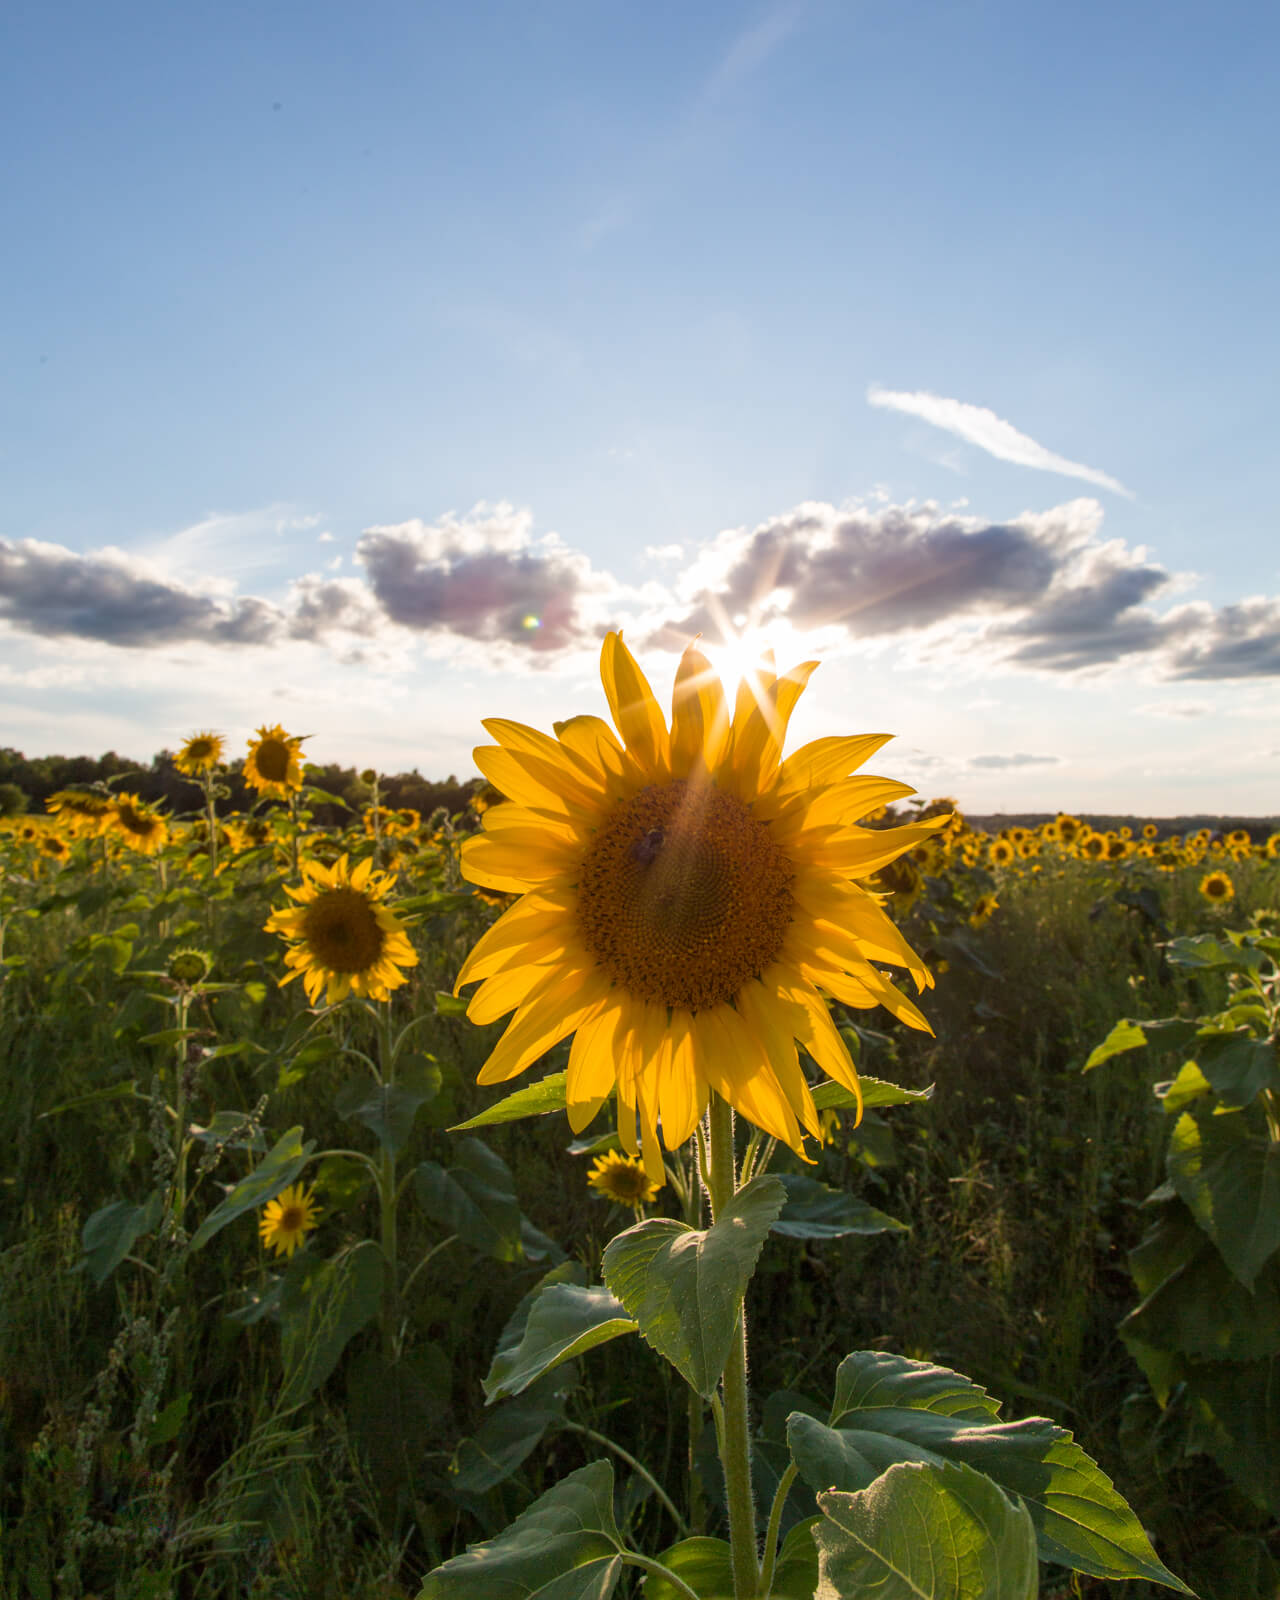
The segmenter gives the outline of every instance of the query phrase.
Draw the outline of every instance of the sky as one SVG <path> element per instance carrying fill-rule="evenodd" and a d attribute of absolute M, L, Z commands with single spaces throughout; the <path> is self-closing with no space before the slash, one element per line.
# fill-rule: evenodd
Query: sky
<path fill-rule="evenodd" d="M 1255 3 L 1035 6 L 973 0 L 621 6 L 592 0 L 161 5 L 8 1 L 0 29 L 0 710 L 0 742 L 32 755 L 116 752 L 145 761 L 200 729 L 222 731 L 236 754 L 261 724 L 305 735 L 312 761 L 467 777 L 486 715 L 538 725 L 605 708 L 597 668 L 603 633 L 619 626 L 665 701 L 680 649 L 697 633 L 729 678 L 746 655 L 821 662 L 792 721 L 792 742 L 831 733 L 894 732 L 876 768 L 969 811 L 1280 812 L 1280 529 L 1275 508 L 1280 10 Z"/>

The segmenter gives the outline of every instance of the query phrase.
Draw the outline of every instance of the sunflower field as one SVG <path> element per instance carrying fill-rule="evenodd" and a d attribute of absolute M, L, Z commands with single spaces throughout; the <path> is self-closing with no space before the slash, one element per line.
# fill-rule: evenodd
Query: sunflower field
<path fill-rule="evenodd" d="M 5 1600 L 467 1597 L 1021 1596 L 1198 1594 L 1212 1600 L 1280 1595 L 1280 832 L 1274 822 L 1183 832 L 1144 818 L 1110 826 L 1067 814 L 1004 827 L 861 770 L 884 740 L 855 734 L 783 755 L 786 721 L 808 674 L 766 675 L 731 707 L 688 650 L 667 721 L 632 656 L 611 634 L 601 668 L 615 723 L 576 716 L 549 735 L 495 718 L 457 809 L 392 806 L 375 771 L 342 795 L 325 788 L 297 736 L 265 723 L 240 754 L 216 731 L 194 732 L 166 767 L 179 802 L 156 803 L 137 773 L 64 789 L 0 819 L 0 1118 L 0 1596 Z"/>

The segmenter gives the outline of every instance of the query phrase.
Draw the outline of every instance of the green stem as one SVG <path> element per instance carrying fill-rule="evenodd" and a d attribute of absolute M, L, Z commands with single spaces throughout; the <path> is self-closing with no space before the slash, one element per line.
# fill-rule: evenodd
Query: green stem
<path fill-rule="evenodd" d="M 765 1554 L 760 1583 L 761 1595 L 768 1596 L 771 1590 L 778 1552 L 780 1523 L 786 1499 L 798 1473 L 797 1465 L 793 1462 L 788 1465 L 779 1482 L 771 1508 L 765 1540 Z"/>
<path fill-rule="evenodd" d="M 395 1154 L 383 1145 L 378 1165 L 378 1181 L 381 1227 L 381 1243 L 385 1266 L 384 1292 L 381 1313 L 383 1351 L 387 1366 L 393 1365 L 396 1357 L 396 1332 L 399 1314 L 397 1212 L 399 1198 Z M 389 1002 L 383 1001 L 379 1021 L 379 1062 L 381 1069 L 380 1080 L 386 1087 L 394 1083 L 395 1055 L 392 1037 Z"/>
<path fill-rule="evenodd" d="M 735 1600 L 755 1600 L 760 1591 L 754 1504 L 752 1492 L 747 1382 L 745 1311 L 739 1314 L 738 1325 L 721 1381 L 724 1421 L 721 1451 L 728 1511 Z M 729 1104 L 713 1092 L 710 1108 L 710 1198 L 713 1221 L 719 1218 L 732 1199 L 736 1188 L 733 1110 Z"/>
<path fill-rule="evenodd" d="M 613 1452 L 647 1483 L 673 1520 L 681 1538 L 688 1537 L 689 1528 L 678 1509 L 656 1479 L 641 1462 L 624 1448 L 606 1436 L 586 1426 L 566 1420 L 560 1425 L 565 1429 L 587 1438 Z"/>

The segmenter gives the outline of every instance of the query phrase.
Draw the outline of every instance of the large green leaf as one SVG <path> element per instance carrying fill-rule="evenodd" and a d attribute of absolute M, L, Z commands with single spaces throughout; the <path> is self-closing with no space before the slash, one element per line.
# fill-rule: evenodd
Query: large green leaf
<path fill-rule="evenodd" d="M 710 1399 L 719 1381 L 734 1338 L 743 1297 L 767 1233 L 785 1205 L 786 1190 L 775 1176 L 756 1178 L 736 1194 L 709 1229 L 696 1231 L 672 1219 L 659 1218 L 641 1222 L 613 1239 L 603 1255 L 603 1274 L 607 1285 L 636 1323 L 643 1338 L 672 1364 L 704 1398 Z"/>
<path fill-rule="evenodd" d="M 1227 1363 L 1195 1364 L 1188 1383 L 1200 1421 L 1205 1425 L 1208 1446 L 1220 1466 L 1249 1494 L 1264 1501 L 1274 1517 L 1280 1517 L 1280 1352 L 1267 1359 L 1245 1364 Z"/>
<path fill-rule="evenodd" d="M 470 1546 L 465 1554 L 449 1560 L 426 1576 L 417 1600 L 606 1600 L 613 1592 L 622 1569 L 622 1540 L 613 1516 L 613 1475 L 610 1463 L 601 1460 L 579 1469 L 549 1489 L 496 1538 Z"/>
<path fill-rule="evenodd" d="M 725 1539 L 699 1536 L 680 1541 L 656 1556 L 662 1566 L 679 1577 L 702 1600 L 735 1600 L 730 1546 Z M 818 1580 L 817 1552 L 811 1531 L 816 1518 L 795 1527 L 782 1542 L 770 1591 L 770 1600 L 812 1600 Z M 642 1588 L 646 1600 L 687 1600 L 684 1592 L 659 1574 L 647 1574 Z"/>
<path fill-rule="evenodd" d="M 191 1239 L 191 1250 L 199 1249 L 223 1228 L 246 1212 L 264 1206 L 298 1177 L 314 1148 L 314 1141 L 302 1143 L 302 1126 L 295 1126 L 282 1135 L 255 1170 L 237 1183 L 223 1201 L 210 1212 Z"/>
<path fill-rule="evenodd" d="M 414 1172 L 414 1188 L 427 1215 L 477 1250 L 507 1262 L 520 1260 L 524 1253 L 521 1237 L 521 1215 L 511 1174 L 504 1161 L 479 1140 L 466 1137 L 455 1142 L 453 1163 L 447 1170 L 434 1162 L 423 1162 Z"/>
<path fill-rule="evenodd" d="M 1166 1163 L 1172 1183 L 1196 1220 L 1213 1241 L 1230 1269 L 1245 1287 L 1250 1289 L 1262 1265 L 1280 1246 L 1280 1146 L 1251 1131 L 1244 1113 L 1216 1117 L 1198 1109 L 1184 1112 L 1173 1126 Z"/>
<path fill-rule="evenodd" d="M 564 1420 L 565 1397 L 577 1383 L 577 1369 L 570 1363 L 550 1371 L 517 1398 L 495 1405 L 475 1433 L 458 1444 L 451 1470 L 455 1486 L 466 1494 L 482 1494 L 510 1477 L 531 1453 L 548 1428 Z"/>
<path fill-rule="evenodd" d="M 94 1212 L 85 1222 L 82 1234 L 85 1268 L 96 1284 L 101 1284 L 120 1265 L 138 1238 L 152 1231 L 159 1223 L 163 1210 L 163 1198 L 159 1191 L 154 1191 L 142 1205 L 133 1205 L 126 1201 L 112 1202 Z"/>
<path fill-rule="evenodd" d="M 932 1084 L 922 1090 L 910 1089 L 864 1074 L 859 1074 L 859 1084 L 862 1091 L 862 1102 L 865 1109 L 896 1104 L 926 1103 L 932 1099 L 934 1091 Z M 852 1091 L 833 1081 L 827 1081 L 813 1089 L 813 1100 L 817 1109 L 851 1109 L 857 1106 L 857 1097 Z"/>
<path fill-rule="evenodd" d="M 483 1384 L 488 1403 L 516 1395 L 544 1373 L 600 1344 L 636 1329 L 636 1324 L 605 1286 L 586 1287 L 560 1281 L 543 1287 L 528 1309 L 520 1342 L 513 1348 L 498 1351 Z"/>
<path fill-rule="evenodd" d="M 484 1111 L 464 1122 L 455 1125 L 447 1131 L 455 1133 L 472 1129 L 546 1114 L 565 1109 L 567 1102 L 566 1090 L 567 1072 L 559 1072 L 550 1075 L 507 1096 Z"/>
<path fill-rule="evenodd" d="M 1083 1071 L 1088 1071 L 1117 1055 L 1149 1044 L 1161 1050 L 1182 1049 L 1195 1035 L 1199 1026 L 1197 1022 L 1180 1017 L 1150 1020 L 1122 1019 L 1115 1024 L 1106 1039 L 1094 1049 L 1085 1063 Z"/>
<path fill-rule="evenodd" d="M 1194 971 L 1218 969 L 1254 973 L 1260 970 L 1264 959 L 1262 953 L 1251 945 L 1238 943 L 1239 935 L 1234 937 L 1229 933 L 1221 936 L 1210 934 L 1183 937 L 1172 940 L 1165 947 L 1166 958 L 1173 966 Z"/>
<path fill-rule="evenodd" d="M 346 1083 L 335 1097 L 334 1107 L 342 1118 L 360 1122 L 372 1132 L 384 1149 L 396 1155 L 408 1144 L 416 1115 L 420 1107 L 435 1098 L 441 1087 L 442 1073 L 440 1066 L 422 1055 L 407 1063 L 397 1082 L 390 1084 L 376 1083 L 363 1073 Z"/>
<path fill-rule="evenodd" d="M 878 1475 L 898 1462 L 960 1463 L 981 1472 L 1025 1502 L 1035 1528 L 1041 1557 L 1101 1577 L 1142 1577 L 1183 1588 L 1155 1555 L 1135 1515 L 1097 1464 L 1075 1443 L 1070 1433 L 1042 1417 L 1007 1424 L 996 1421 L 996 1406 L 981 1388 L 949 1370 L 877 1352 L 857 1352 L 841 1364 L 829 1427 L 799 1412 L 788 1420 L 788 1439 L 800 1474 L 814 1489 L 866 1490 Z"/>
<path fill-rule="evenodd" d="M 876 1209 L 856 1196 L 823 1184 L 805 1174 L 782 1174 L 778 1177 L 787 1190 L 787 1202 L 770 1232 L 775 1234 L 804 1239 L 831 1239 L 856 1234 L 866 1235 L 890 1231 L 908 1231 L 908 1225 Z"/>
<path fill-rule="evenodd" d="M 819 1582 L 814 1600 L 860 1600 L 872 1594 L 881 1600 L 1033 1600 L 1039 1591 L 1035 1535 L 1028 1512 L 979 1472 L 960 1465 L 913 1462 L 893 1466 L 863 1491 L 820 1493 L 818 1503 L 823 1515 L 812 1531 L 819 1554 Z"/>
<path fill-rule="evenodd" d="M 1280 1066 L 1277 1061 L 1277 1046 L 1272 1040 L 1256 1038 L 1247 1027 L 1228 1030 L 1200 1031 L 1195 1046 L 1195 1060 L 1225 1107 L 1246 1107 L 1265 1089 L 1280 1090 Z"/>
<path fill-rule="evenodd" d="M 1152 1349 L 1183 1353 L 1201 1360 L 1240 1362 L 1270 1356 L 1280 1345 L 1280 1257 L 1265 1265 L 1249 1291 L 1232 1275 L 1218 1251 L 1181 1203 L 1173 1202 L 1129 1255 L 1129 1268 L 1144 1299 L 1119 1325 L 1126 1343 L 1136 1340 Z"/>
<path fill-rule="evenodd" d="M 1087 1072 L 1117 1055 L 1139 1048 L 1144 1048 L 1147 1043 L 1146 1035 L 1137 1023 L 1129 1019 L 1120 1019 L 1101 1043 L 1095 1047 L 1085 1062 L 1083 1070 Z"/>
<path fill-rule="evenodd" d="M 329 1262 L 319 1262 L 301 1285 L 297 1300 L 281 1303 L 285 1330 L 281 1353 L 285 1376 L 278 1404 L 287 1408 L 301 1404 L 331 1375 L 351 1338 L 378 1314 L 384 1277 L 383 1252 L 374 1241 L 364 1240 Z"/>

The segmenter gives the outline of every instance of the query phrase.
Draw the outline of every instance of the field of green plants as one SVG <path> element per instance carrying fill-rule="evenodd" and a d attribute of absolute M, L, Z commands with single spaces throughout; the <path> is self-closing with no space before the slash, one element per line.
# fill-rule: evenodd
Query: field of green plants
<path fill-rule="evenodd" d="M 64 789 L 0 824 L 0 1594 L 4 1600 L 448 1596 L 731 1596 L 718 1367 L 675 1310 L 633 1304 L 623 1235 L 640 1219 L 704 1227 L 696 1141 L 648 1171 L 620 1144 L 612 1099 L 575 1135 L 564 1114 L 567 1039 L 509 1084 L 477 1085 L 504 1024 L 471 1021 L 454 986 L 469 952 L 515 897 L 464 878 L 460 848 L 502 796 L 478 780 L 454 814 L 390 806 L 374 772 L 340 795 L 323 787 L 283 728 L 263 729 L 234 775 L 252 801 L 235 810 L 222 740 L 195 734 L 163 776 L 186 805 L 150 805 L 140 777 Z M 755 1504 L 769 1550 L 759 1594 L 812 1595 L 820 1577 L 810 1532 L 817 1507 L 865 1488 L 849 1461 L 853 1388 L 873 1369 L 887 1396 L 856 1438 L 891 1439 L 870 1475 L 905 1459 L 999 1485 L 1000 1515 L 1031 1512 L 1041 1595 L 1158 1595 L 1176 1578 L 1207 1600 L 1280 1594 L 1280 836 L 1272 824 L 1180 835 L 1155 822 L 1097 831 L 1077 816 L 984 833 L 942 799 L 864 818 L 870 828 L 953 816 L 869 883 L 937 982 L 919 1001 L 934 1034 L 832 1000 L 832 1018 L 859 1065 L 866 1111 L 834 1083 L 816 1094 L 823 1138 L 808 1161 L 739 1121 L 737 1155 L 782 1179 L 745 1266 Z M 984 1426 L 893 1433 L 940 1368 Z M 1105 1506 L 1077 1543 L 1061 1523 L 1068 1429 L 1084 1498 Z M 1035 1416 L 1057 1424 L 1033 1473 L 1005 1427 Z M 552 1559 L 589 1502 L 604 1520 L 560 1567 Z M 828 1542 L 820 1593 L 846 1595 Z M 487 1541 L 491 1562 L 434 1572 Z M 321 930 L 320 905 L 346 909 L 348 922 Z M 351 961 L 324 958 L 338 937 L 357 941 Z"/>

